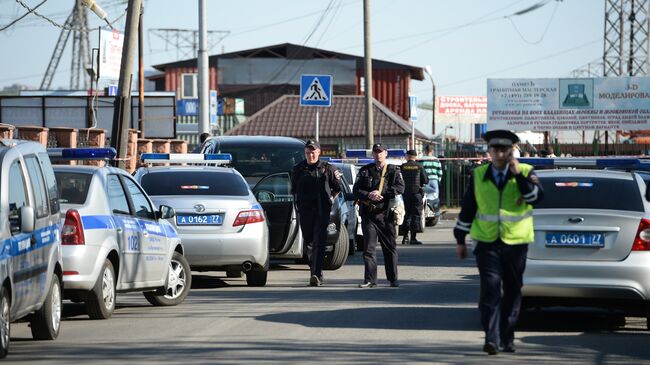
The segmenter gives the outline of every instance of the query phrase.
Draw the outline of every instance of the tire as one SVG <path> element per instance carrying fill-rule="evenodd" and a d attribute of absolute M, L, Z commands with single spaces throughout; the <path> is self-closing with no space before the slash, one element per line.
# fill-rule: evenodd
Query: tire
<path fill-rule="evenodd" d="M 261 287 L 265 286 L 267 281 L 268 271 L 250 271 L 246 273 L 246 277 L 247 285 L 253 287 Z"/>
<path fill-rule="evenodd" d="M 174 306 L 182 303 L 189 293 L 191 286 L 192 278 L 190 266 L 186 258 L 178 252 L 174 252 L 170 264 L 166 286 L 164 289 L 164 294 L 160 294 L 157 292 L 144 292 L 143 294 L 148 302 L 155 306 Z"/>
<path fill-rule="evenodd" d="M 0 289 L 0 358 L 5 358 L 8 354 L 10 342 L 10 330 L 11 326 L 10 321 L 10 306 L 11 302 L 8 291 L 6 287 L 2 286 Z"/>
<path fill-rule="evenodd" d="M 349 242 L 347 228 L 342 225 L 340 229 L 339 236 L 337 242 L 335 242 L 332 252 L 326 253 L 323 268 L 326 270 L 336 270 L 343 266 L 347 260 L 349 247 Z"/>
<path fill-rule="evenodd" d="M 43 306 L 31 316 L 29 320 L 32 334 L 34 340 L 53 340 L 57 338 L 60 330 L 62 307 L 62 301 L 61 278 L 55 273 L 52 278 L 50 288 L 48 292 Z"/>
<path fill-rule="evenodd" d="M 106 259 L 99 276 L 94 287 L 89 294 L 85 304 L 88 315 L 92 319 L 107 319 L 111 317 L 115 309 L 116 301 L 116 284 L 114 268 L 110 260 Z"/>
<path fill-rule="evenodd" d="M 429 218 L 426 218 L 425 222 L 425 226 L 427 227 L 431 227 L 435 225 L 434 220 L 435 222 L 435 218 L 433 217 Z"/>

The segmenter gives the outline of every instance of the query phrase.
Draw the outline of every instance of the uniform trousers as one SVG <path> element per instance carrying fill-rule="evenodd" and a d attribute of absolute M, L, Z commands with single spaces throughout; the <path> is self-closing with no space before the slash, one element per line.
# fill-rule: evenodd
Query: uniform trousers
<path fill-rule="evenodd" d="M 397 268 L 398 262 L 398 257 L 395 238 L 396 232 L 392 215 L 387 212 L 382 212 L 378 214 L 364 214 L 362 217 L 362 229 L 364 241 L 364 251 L 363 255 L 364 263 L 364 282 L 377 284 L 377 270 L 376 247 L 377 243 L 380 243 L 383 253 L 386 276 L 389 281 L 397 281 L 398 277 L 398 272 Z"/>
<path fill-rule="evenodd" d="M 507 245 L 499 239 L 497 241 L 488 243 L 484 242 L 478 242 L 474 251 L 480 277 L 480 294 L 479 307 L 481 314 L 481 323 L 486 335 L 485 341 L 499 345 L 506 346 L 514 341 L 514 330 L 520 311 L 522 298 L 521 291 L 523 283 L 523 274 L 525 269 L 528 244 Z"/>
<path fill-rule="evenodd" d="M 326 214 L 313 207 L 312 209 L 300 207 L 299 214 L 300 225 L 303 237 L 307 250 L 307 254 L 311 271 L 311 275 L 315 275 L 321 279 L 323 278 L 322 272 L 323 268 L 327 235 L 327 227 L 329 223 L 329 210 Z"/>
<path fill-rule="evenodd" d="M 422 195 L 420 193 L 410 194 L 405 193 L 403 196 L 405 208 L 405 218 L 403 224 L 403 236 L 407 236 L 407 234 L 410 230 L 412 240 L 416 238 L 416 233 L 423 231 L 421 223 L 421 217 L 422 213 L 423 205 Z"/>

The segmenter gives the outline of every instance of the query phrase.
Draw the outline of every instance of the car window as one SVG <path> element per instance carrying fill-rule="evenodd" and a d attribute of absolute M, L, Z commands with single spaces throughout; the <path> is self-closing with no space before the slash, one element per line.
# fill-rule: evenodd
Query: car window
<path fill-rule="evenodd" d="M 127 198 L 123 188 L 117 176 L 112 174 L 108 175 L 107 182 L 107 192 L 109 203 L 109 207 L 113 214 L 120 214 L 129 215 L 129 207 Z"/>
<path fill-rule="evenodd" d="M 249 145 L 233 146 L 228 143 L 221 142 L 218 146 L 219 150 L 215 151 L 217 143 L 215 142 L 206 149 L 210 153 L 230 153 L 232 157 L 231 165 L 245 177 L 265 176 L 273 173 L 280 172 L 290 171 L 294 165 L 298 163 L 304 159 L 304 147 L 300 144 L 289 146 L 265 144 L 262 143 L 254 146 Z"/>
<path fill-rule="evenodd" d="M 37 160 L 35 156 L 29 156 L 25 158 L 26 165 L 30 178 L 35 199 L 35 215 L 39 218 L 49 215 L 49 204 L 47 198 L 47 194 L 45 190 L 45 185 L 42 173 Z"/>
<path fill-rule="evenodd" d="M 134 215 L 140 218 L 149 219 L 154 219 L 154 213 L 150 204 L 147 198 L 141 189 L 129 178 L 123 177 L 123 181 L 125 185 L 129 195 L 130 195 L 134 210 L 135 210 Z"/>
<path fill-rule="evenodd" d="M 544 189 L 544 197 L 541 202 L 535 205 L 536 209 L 543 208 L 594 209 L 601 209 L 635 211 L 644 212 L 643 200 L 637 182 L 633 179 L 582 177 L 540 177 L 540 181 Z"/>
<path fill-rule="evenodd" d="M 150 196 L 169 195 L 205 195 L 228 196 L 246 196 L 249 194 L 248 185 L 242 177 L 231 171 L 184 171 L 175 170 L 167 171 L 153 172 L 143 175 L 140 182 L 142 187 Z"/>
<path fill-rule="evenodd" d="M 270 176 L 260 181 L 255 187 L 255 194 L 259 202 L 276 201 L 292 201 L 293 197 L 291 194 L 289 174 L 279 174 L 278 175 Z"/>
<path fill-rule="evenodd" d="M 55 214 L 59 212 L 59 197 L 56 179 L 53 170 L 49 157 L 46 153 L 39 153 L 38 156 L 42 169 L 45 178 L 50 206 L 50 213 Z"/>
<path fill-rule="evenodd" d="M 11 229 L 11 233 L 15 234 L 20 232 L 19 212 L 19 208 L 27 205 L 27 196 L 24 176 L 18 160 L 17 162 L 12 163 L 9 172 L 9 178 L 8 185 L 11 186 L 8 197 L 9 211 L 9 218 Z"/>
<path fill-rule="evenodd" d="M 84 204 L 87 197 L 92 175 L 87 173 L 57 171 L 55 171 L 55 175 L 59 190 L 60 202 L 66 204 Z"/>

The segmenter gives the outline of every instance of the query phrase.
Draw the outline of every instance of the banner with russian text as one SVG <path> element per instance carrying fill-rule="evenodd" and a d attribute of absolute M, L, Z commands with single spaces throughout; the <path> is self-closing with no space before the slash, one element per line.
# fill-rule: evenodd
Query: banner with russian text
<path fill-rule="evenodd" d="M 486 114 L 487 102 L 487 98 L 484 96 L 439 96 L 437 106 L 437 114 L 461 114 L 484 115 Z"/>
<path fill-rule="evenodd" d="M 650 77 L 607 77 L 603 78 L 530 79 L 487 79 L 487 130 L 502 129 L 518 131 L 587 130 L 650 130 Z"/>

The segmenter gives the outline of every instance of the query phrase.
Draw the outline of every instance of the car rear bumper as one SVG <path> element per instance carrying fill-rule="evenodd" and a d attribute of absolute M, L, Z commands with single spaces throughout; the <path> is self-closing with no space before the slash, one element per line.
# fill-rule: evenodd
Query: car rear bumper
<path fill-rule="evenodd" d="M 269 255 L 268 242 L 268 230 L 264 224 L 255 223 L 245 227 L 241 232 L 214 235 L 198 234 L 191 234 L 185 233 L 180 235 L 181 240 L 185 249 L 185 256 L 192 268 L 230 266 L 241 265 L 245 262 L 250 262 L 254 265 L 259 265 L 264 266 L 268 260 Z"/>
<path fill-rule="evenodd" d="M 524 285 L 522 292 L 525 297 L 585 298 L 635 300 L 650 301 L 650 252 L 632 252 L 625 260 L 612 262 L 604 261 L 576 261 L 528 260 L 524 276 Z"/>
<path fill-rule="evenodd" d="M 102 246 L 86 245 L 62 245 L 63 263 L 63 280 L 65 289 L 80 290 L 91 290 L 94 286 L 97 280 L 101 266 L 97 264 L 102 250 Z M 105 254 L 100 257 L 106 257 Z"/>

